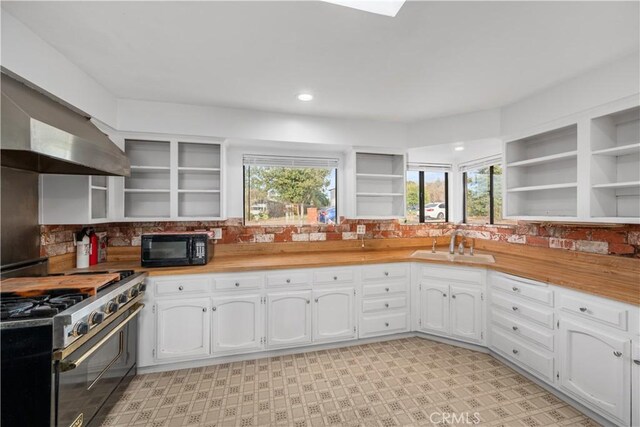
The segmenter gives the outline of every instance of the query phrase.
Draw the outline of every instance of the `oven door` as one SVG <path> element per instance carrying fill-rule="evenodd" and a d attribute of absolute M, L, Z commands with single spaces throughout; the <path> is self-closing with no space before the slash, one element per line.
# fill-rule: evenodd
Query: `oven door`
<path fill-rule="evenodd" d="M 191 263 L 192 243 L 192 236 L 178 235 L 155 235 L 151 236 L 143 236 L 141 244 L 141 262 L 144 267 L 176 266 L 183 265 L 188 265 Z"/>
<path fill-rule="evenodd" d="M 107 415 L 100 411 L 117 389 L 120 393 L 124 387 L 119 387 L 123 382 L 126 384 L 136 372 L 137 342 L 137 316 L 144 305 L 136 304 L 115 319 L 107 326 L 81 346 L 56 364 L 56 411 L 57 427 L 76 427 L 85 426 Z"/>

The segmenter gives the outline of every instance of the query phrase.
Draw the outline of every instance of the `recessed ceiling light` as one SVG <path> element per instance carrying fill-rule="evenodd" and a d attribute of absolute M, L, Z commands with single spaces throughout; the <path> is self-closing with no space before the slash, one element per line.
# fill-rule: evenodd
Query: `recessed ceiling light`
<path fill-rule="evenodd" d="M 405 2 L 405 0 L 323 0 L 326 2 L 376 14 L 395 17 Z"/>
<path fill-rule="evenodd" d="M 455 149 L 453 150 L 458 151 L 462 151 L 464 150 L 464 146 L 457 146 L 453 148 Z"/>
<path fill-rule="evenodd" d="M 313 100 L 313 95 L 308 93 L 302 93 L 297 95 L 298 100 L 303 101 L 309 101 Z"/>

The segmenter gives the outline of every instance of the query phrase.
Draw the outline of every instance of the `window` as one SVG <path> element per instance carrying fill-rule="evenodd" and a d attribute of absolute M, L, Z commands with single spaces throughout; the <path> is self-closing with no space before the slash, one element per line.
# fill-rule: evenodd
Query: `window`
<path fill-rule="evenodd" d="M 244 166 L 244 221 L 246 225 L 278 225 L 287 224 L 298 225 L 323 223 L 328 224 L 336 223 L 338 218 L 337 207 L 337 159 L 245 155 L 243 160 Z"/>
<path fill-rule="evenodd" d="M 502 209 L 503 205 L 502 194 L 502 166 L 498 163 L 494 164 L 484 165 L 474 168 L 468 168 L 462 167 L 463 172 L 464 214 L 463 222 L 471 224 L 502 224 L 513 223 L 513 221 L 504 220 L 502 216 Z"/>
<path fill-rule="evenodd" d="M 406 204 L 407 206 L 406 217 L 408 223 L 443 222 L 448 222 L 448 216 L 447 204 L 448 200 L 448 173 L 443 171 L 425 170 L 408 170 L 406 182 Z"/>

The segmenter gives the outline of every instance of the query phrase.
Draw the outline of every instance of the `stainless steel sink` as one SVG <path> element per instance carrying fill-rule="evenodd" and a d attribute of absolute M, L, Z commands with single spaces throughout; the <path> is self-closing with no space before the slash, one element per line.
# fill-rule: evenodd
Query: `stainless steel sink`
<path fill-rule="evenodd" d="M 430 250 L 418 250 L 412 253 L 411 257 L 429 260 L 470 263 L 481 264 L 490 264 L 495 263 L 495 258 L 489 254 L 473 254 L 475 255 L 465 254 L 461 255 L 457 253 L 451 254 L 448 252 L 439 251 L 433 252 Z"/>

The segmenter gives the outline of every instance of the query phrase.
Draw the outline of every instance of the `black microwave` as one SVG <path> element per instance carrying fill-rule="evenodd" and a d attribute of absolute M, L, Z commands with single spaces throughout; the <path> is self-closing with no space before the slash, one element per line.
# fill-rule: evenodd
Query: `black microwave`
<path fill-rule="evenodd" d="M 142 235 L 141 242 L 141 266 L 146 267 L 184 266 L 191 265 L 205 265 L 213 257 L 213 246 L 208 233 L 189 233 L 185 234 L 154 234 Z"/>

